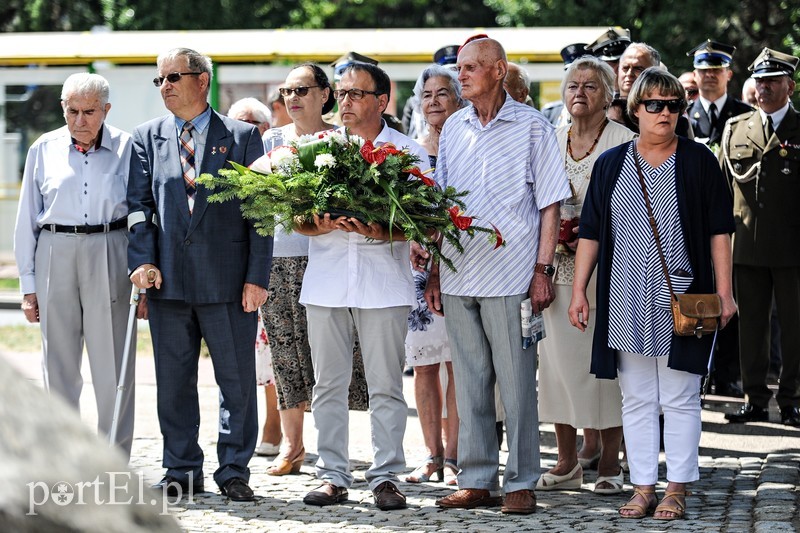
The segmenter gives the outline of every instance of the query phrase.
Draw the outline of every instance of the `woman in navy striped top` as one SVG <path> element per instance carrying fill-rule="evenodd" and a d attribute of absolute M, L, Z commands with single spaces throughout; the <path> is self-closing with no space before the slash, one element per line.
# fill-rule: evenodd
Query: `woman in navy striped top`
<path fill-rule="evenodd" d="M 712 338 L 678 337 L 672 333 L 669 292 L 648 217 L 636 164 L 637 158 L 662 242 L 662 246 L 675 292 L 704 293 L 718 292 L 722 302 L 721 327 L 737 312 L 732 295 L 730 234 L 734 228 L 731 196 L 715 158 L 708 148 L 674 134 L 675 122 L 686 107 L 683 88 L 673 75 L 654 67 L 646 70 L 635 83 L 628 98 L 628 113 L 639 121 L 640 138 L 604 153 L 595 164 L 582 213 L 572 298 L 569 311 L 570 323 L 584 331 L 590 315 L 585 291 L 591 274 L 597 264 L 597 311 L 591 369 L 598 378 L 614 378 L 618 370 L 623 399 L 622 419 L 634 496 L 619 511 L 624 518 L 642 518 L 653 511 L 657 519 L 670 520 L 684 517 L 686 484 L 699 479 L 698 451 L 701 428 L 699 391 L 701 377 L 705 372 L 712 345 Z M 659 412 L 664 411 L 664 437 L 668 484 L 662 502 L 656 507 L 655 485 L 658 480 L 659 434 Z"/>

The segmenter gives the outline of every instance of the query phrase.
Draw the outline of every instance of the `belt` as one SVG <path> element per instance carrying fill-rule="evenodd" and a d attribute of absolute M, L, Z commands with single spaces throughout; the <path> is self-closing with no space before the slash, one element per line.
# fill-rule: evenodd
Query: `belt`
<path fill-rule="evenodd" d="M 54 224 L 47 224 L 41 227 L 43 229 L 55 233 L 85 234 L 104 233 L 121 229 L 127 228 L 127 217 L 123 217 L 110 223 L 94 225 L 69 226 Z"/>

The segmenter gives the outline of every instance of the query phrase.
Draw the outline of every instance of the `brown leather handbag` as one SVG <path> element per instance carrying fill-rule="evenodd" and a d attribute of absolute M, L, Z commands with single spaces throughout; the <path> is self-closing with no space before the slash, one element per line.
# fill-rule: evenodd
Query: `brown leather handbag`
<path fill-rule="evenodd" d="M 640 165 L 638 153 L 634 142 L 633 153 L 638 175 L 648 213 L 649 223 L 653 231 L 661 264 L 668 286 L 671 297 L 671 309 L 673 321 L 673 332 L 679 336 L 690 336 L 694 335 L 699 338 L 704 335 L 713 333 L 718 329 L 721 312 L 721 301 L 718 294 L 675 294 L 673 289 L 655 220 Z"/>

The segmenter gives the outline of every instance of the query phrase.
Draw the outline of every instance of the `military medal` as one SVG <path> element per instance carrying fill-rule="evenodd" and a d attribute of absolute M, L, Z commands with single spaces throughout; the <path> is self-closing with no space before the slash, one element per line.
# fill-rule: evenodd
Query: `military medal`
<path fill-rule="evenodd" d="M 216 147 L 212 147 L 211 152 L 212 155 L 215 155 L 216 153 Z"/>
<path fill-rule="evenodd" d="M 782 157 L 786 157 L 788 155 L 788 151 L 784 148 L 781 148 L 779 151 L 779 155 Z"/>

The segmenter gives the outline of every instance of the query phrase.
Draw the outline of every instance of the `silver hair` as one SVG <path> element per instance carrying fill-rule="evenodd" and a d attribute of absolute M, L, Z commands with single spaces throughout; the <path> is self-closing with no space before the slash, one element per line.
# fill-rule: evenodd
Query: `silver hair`
<path fill-rule="evenodd" d="M 165 61 L 173 60 L 179 57 L 186 57 L 188 61 L 188 67 L 189 71 L 194 72 L 207 73 L 209 80 L 209 88 L 213 73 L 213 67 L 212 60 L 208 57 L 194 50 L 186 48 L 174 48 L 160 54 L 157 59 L 157 66 L 160 68 Z"/>
<path fill-rule="evenodd" d="M 511 66 L 513 65 L 517 67 L 521 81 L 522 85 L 526 87 L 530 88 L 530 77 L 528 71 L 524 67 L 519 64 L 511 62 L 508 62 L 509 68 L 506 76 L 508 79 L 508 76 L 511 71 Z"/>
<path fill-rule="evenodd" d="M 582 56 L 571 63 L 566 70 L 561 85 L 561 91 L 562 101 L 566 101 L 565 93 L 567 84 L 575 72 L 581 70 L 593 70 L 596 74 L 601 83 L 603 91 L 603 98 L 606 105 L 610 104 L 613 98 L 614 92 L 614 85 L 615 75 L 613 69 L 605 62 L 593 56 Z"/>
<path fill-rule="evenodd" d="M 238 120 L 241 117 L 249 113 L 255 120 L 262 124 L 271 122 L 272 118 L 270 109 L 264 104 L 256 98 L 248 97 L 239 100 L 232 104 L 228 111 L 227 116 Z"/>
<path fill-rule="evenodd" d="M 628 45 L 623 53 L 623 55 L 629 50 L 633 49 L 637 49 L 645 54 L 649 59 L 650 67 L 659 67 L 661 64 L 661 56 L 659 52 L 653 47 L 645 43 L 641 42 L 635 42 Z"/>
<path fill-rule="evenodd" d="M 61 101 L 66 102 L 72 95 L 85 95 L 83 96 L 95 95 L 99 98 L 103 106 L 109 102 L 110 89 L 108 81 L 102 76 L 97 74 L 84 72 L 70 75 L 63 84 L 61 95 Z"/>
<path fill-rule="evenodd" d="M 419 76 L 414 88 L 414 93 L 421 102 L 422 94 L 425 84 L 430 78 L 441 77 L 448 80 L 450 92 L 454 95 L 459 108 L 464 106 L 464 101 L 461 92 L 461 85 L 458 79 L 458 74 L 453 70 L 444 66 L 436 64 L 425 68 Z"/>

